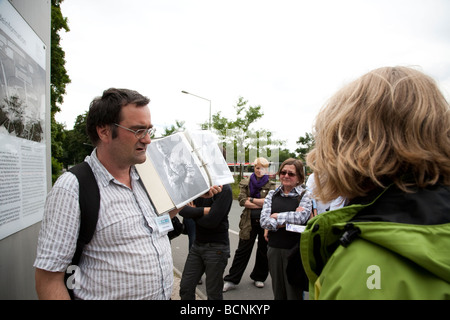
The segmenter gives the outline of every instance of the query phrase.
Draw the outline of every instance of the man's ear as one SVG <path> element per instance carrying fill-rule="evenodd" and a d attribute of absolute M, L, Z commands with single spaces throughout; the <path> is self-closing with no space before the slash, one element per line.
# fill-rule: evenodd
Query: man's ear
<path fill-rule="evenodd" d="M 96 127 L 97 133 L 101 141 L 105 143 L 109 142 L 112 138 L 111 126 L 107 125 L 102 125 L 104 126 L 98 126 Z"/>

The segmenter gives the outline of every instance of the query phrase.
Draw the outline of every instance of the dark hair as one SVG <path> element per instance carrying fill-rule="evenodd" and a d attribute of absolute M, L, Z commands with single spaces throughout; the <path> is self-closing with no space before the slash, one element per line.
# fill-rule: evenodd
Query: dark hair
<path fill-rule="evenodd" d="M 122 107 L 131 104 L 135 104 L 139 107 L 149 105 L 150 99 L 140 94 L 136 91 L 125 89 L 110 88 L 110 89 L 104 91 L 102 96 L 94 99 L 90 105 L 86 123 L 87 123 L 87 133 L 92 143 L 96 146 L 99 139 L 97 132 L 97 127 L 101 126 L 110 125 L 121 122 L 121 111 Z M 115 127 L 114 126 L 112 131 L 114 139 L 116 135 Z"/>
<path fill-rule="evenodd" d="M 287 165 L 294 165 L 296 169 L 296 173 L 299 178 L 299 184 L 301 184 L 304 182 L 305 178 L 305 176 L 303 168 L 303 164 L 301 160 L 296 159 L 292 158 L 288 158 L 282 163 L 278 171 L 278 175 L 279 175 L 283 168 Z"/>

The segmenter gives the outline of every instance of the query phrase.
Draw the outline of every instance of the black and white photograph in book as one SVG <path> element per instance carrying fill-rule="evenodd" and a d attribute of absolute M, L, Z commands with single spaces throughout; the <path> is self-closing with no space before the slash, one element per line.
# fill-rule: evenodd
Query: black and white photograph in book
<path fill-rule="evenodd" d="M 193 151 L 185 141 L 183 135 L 179 134 L 175 134 L 165 138 L 154 140 L 148 150 L 151 160 L 154 164 L 157 172 L 161 179 L 175 206 L 183 205 L 184 202 L 193 197 L 197 197 L 210 187 L 206 182 L 200 169 L 200 164 L 194 159 Z"/>
<path fill-rule="evenodd" d="M 233 183 L 234 179 L 229 169 L 222 153 L 217 143 L 217 137 L 209 131 L 184 131 L 162 138 L 154 139 L 147 149 L 147 159 L 144 163 L 135 165 L 158 214 L 162 214 L 176 208 L 180 208 L 207 192 L 211 186 Z"/>

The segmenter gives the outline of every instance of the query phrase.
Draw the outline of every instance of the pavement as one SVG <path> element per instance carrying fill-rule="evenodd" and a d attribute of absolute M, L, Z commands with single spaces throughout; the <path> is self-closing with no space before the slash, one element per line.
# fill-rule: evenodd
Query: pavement
<path fill-rule="evenodd" d="M 181 300 L 179 293 L 181 277 L 181 273 L 178 269 L 174 268 L 174 279 L 172 297 L 171 295 L 171 300 Z M 196 300 L 207 300 L 207 299 L 201 291 L 197 289 L 196 292 Z"/>
<path fill-rule="evenodd" d="M 180 281 L 180 276 L 176 274 L 175 270 L 174 273 L 174 277 L 173 290 L 171 298 L 171 300 L 181 300 L 179 295 Z"/>

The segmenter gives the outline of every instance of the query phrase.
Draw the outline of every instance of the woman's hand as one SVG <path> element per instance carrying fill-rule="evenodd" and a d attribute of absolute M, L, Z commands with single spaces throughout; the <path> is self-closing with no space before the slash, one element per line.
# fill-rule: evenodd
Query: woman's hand
<path fill-rule="evenodd" d="M 193 201 L 192 201 L 188 203 L 187 206 L 192 207 L 196 207 L 196 206 Z"/>
<path fill-rule="evenodd" d="M 278 215 L 280 213 L 272 213 L 270 217 L 271 218 L 275 219 L 276 221 L 278 217 Z M 284 223 L 283 225 L 277 225 L 277 229 L 281 228 L 285 228 L 286 227 Z"/>
<path fill-rule="evenodd" d="M 249 200 L 252 198 L 248 197 L 245 202 L 244 207 L 250 209 L 261 209 L 263 206 L 264 202 L 264 198 L 253 198 L 253 201 Z"/>
<path fill-rule="evenodd" d="M 222 186 L 212 186 L 208 192 L 201 196 L 201 197 L 206 198 L 211 198 L 215 195 L 221 192 L 222 192 Z"/>

